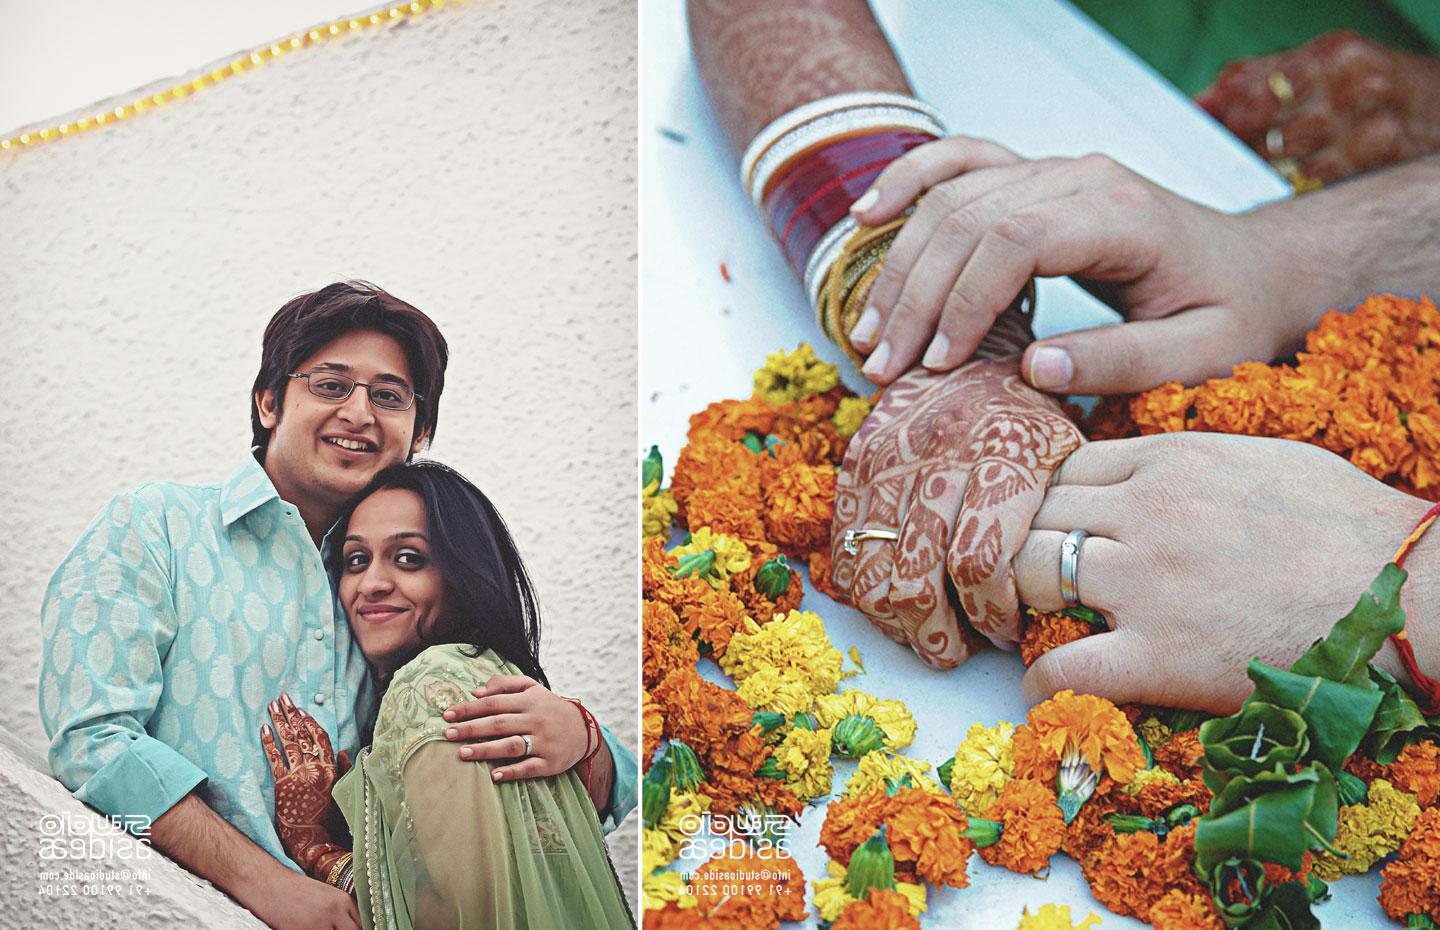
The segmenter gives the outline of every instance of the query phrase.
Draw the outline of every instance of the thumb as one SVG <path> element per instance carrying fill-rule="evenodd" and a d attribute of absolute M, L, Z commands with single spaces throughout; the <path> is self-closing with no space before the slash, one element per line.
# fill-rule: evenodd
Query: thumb
<path fill-rule="evenodd" d="M 1022 686 L 1025 701 L 1032 704 L 1048 699 L 1061 690 L 1100 696 L 1117 704 L 1133 701 L 1146 702 L 1146 697 L 1156 691 L 1153 680 L 1155 663 L 1147 660 L 1142 653 L 1140 641 L 1123 631 L 1093 635 L 1058 647 L 1039 657 L 1024 675 Z"/>
<path fill-rule="evenodd" d="M 1186 310 L 1158 319 L 1136 321 L 1067 333 L 1030 345 L 1022 358 L 1022 373 L 1031 386 L 1050 392 L 1086 395 L 1137 393 L 1174 380 L 1193 385 L 1208 378 L 1229 376 L 1233 365 L 1247 358 L 1260 358 L 1264 351 L 1247 353 L 1243 344 L 1245 336 L 1254 344 L 1254 334 L 1241 334 L 1234 311 L 1225 308 L 1206 307 Z"/>

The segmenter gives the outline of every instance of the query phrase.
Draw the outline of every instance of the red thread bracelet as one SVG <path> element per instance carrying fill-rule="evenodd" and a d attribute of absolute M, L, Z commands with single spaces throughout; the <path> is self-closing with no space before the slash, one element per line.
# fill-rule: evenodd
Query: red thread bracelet
<path fill-rule="evenodd" d="M 1407 630 L 1403 629 L 1390 637 L 1400 655 L 1401 661 L 1412 681 L 1416 690 L 1420 692 L 1421 700 L 1417 701 L 1423 714 L 1430 717 L 1440 712 L 1440 683 L 1426 675 L 1420 669 L 1411 644 L 1408 639 Z M 1440 503 L 1436 503 L 1424 516 L 1413 531 L 1403 542 L 1392 561 L 1398 567 L 1403 569 L 1405 560 L 1411 550 L 1428 528 L 1440 515 Z"/>

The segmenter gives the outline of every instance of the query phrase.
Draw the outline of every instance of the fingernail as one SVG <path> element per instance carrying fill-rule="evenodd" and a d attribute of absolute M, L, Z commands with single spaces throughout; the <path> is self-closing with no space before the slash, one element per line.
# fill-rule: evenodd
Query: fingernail
<path fill-rule="evenodd" d="M 880 195 L 878 189 L 872 187 L 864 194 L 852 204 L 848 211 L 852 214 L 856 214 L 864 212 L 868 210 L 878 202 Z"/>
<path fill-rule="evenodd" d="M 924 356 L 922 363 L 926 368 L 941 368 L 947 365 L 950 342 L 945 335 L 937 333 L 931 343 Z"/>
<path fill-rule="evenodd" d="M 443 714 L 444 719 L 448 721 L 454 721 L 456 718 L 456 711 L 447 709 Z"/>
<path fill-rule="evenodd" d="M 294 706 L 287 694 L 282 692 L 280 699 L 282 704 L 287 708 L 290 708 Z"/>
<path fill-rule="evenodd" d="M 850 340 L 852 344 L 862 348 L 869 348 L 878 332 L 880 320 L 879 310 L 872 306 L 867 306 L 863 313 L 849 334 Z"/>
<path fill-rule="evenodd" d="M 279 708 L 277 702 L 273 701 L 268 704 L 268 709 L 271 715 L 279 714 Z"/>
<path fill-rule="evenodd" d="M 469 747 L 465 747 L 460 750 L 460 754 L 462 758 L 467 759 L 471 758 L 473 754 L 473 750 Z"/>
<path fill-rule="evenodd" d="M 504 775 L 503 771 L 497 770 L 493 772 L 493 780 L 498 781 L 502 780 Z"/>
<path fill-rule="evenodd" d="M 1032 351 L 1030 366 L 1030 380 L 1033 386 L 1046 390 L 1055 391 L 1063 390 L 1068 387 L 1073 376 L 1073 364 L 1068 352 L 1061 348 L 1050 346 L 1041 346 Z"/>
<path fill-rule="evenodd" d="M 889 361 L 890 349 L 888 341 L 882 341 L 875 351 L 870 355 L 861 371 L 873 380 L 882 377 L 885 373 Z"/>
<path fill-rule="evenodd" d="M 458 734 L 458 728 L 447 728 L 445 731 L 445 736 L 449 739 L 453 739 L 457 738 Z"/>

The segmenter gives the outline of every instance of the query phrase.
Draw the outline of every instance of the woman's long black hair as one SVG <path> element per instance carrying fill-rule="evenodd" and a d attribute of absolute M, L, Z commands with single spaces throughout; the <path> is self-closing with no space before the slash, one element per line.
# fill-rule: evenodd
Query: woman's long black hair
<path fill-rule="evenodd" d="M 474 647 L 473 656 L 489 648 L 546 687 L 550 685 L 539 663 L 540 623 L 538 604 L 528 574 L 504 521 L 488 498 L 474 485 L 449 466 L 433 461 L 424 460 L 392 466 L 380 472 L 346 509 L 331 537 L 338 542 L 331 551 L 329 570 L 337 581 L 344 570 L 343 540 L 356 505 L 381 488 L 415 491 L 424 501 L 430 556 L 444 583 L 444 612 L 428 629 L 419 629 L 421 644 L 416 653 L 431 645 L 459 642 Z"/>

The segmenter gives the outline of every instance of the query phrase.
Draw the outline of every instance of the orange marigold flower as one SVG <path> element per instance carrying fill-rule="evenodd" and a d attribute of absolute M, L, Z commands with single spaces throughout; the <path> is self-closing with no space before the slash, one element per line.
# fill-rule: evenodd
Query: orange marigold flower
<path fill-rule="evenodd" d="M 1203 757 L 1203 750 L 1198 739 L 1198 729 L 1175 732 L 1163 747 L 1152 747 L 1152 754 L 1157 765 L 1177 776 L 1182 782 L 1198 779 L 1201 772 L 1200 761 Z"/>
<path fill-rule="evenodd" d="M 1172 830 L 1163 840 L 1147 830 L 1115 835 L 1104 843 L 1081 869 L 1095 897 L 1113 912 L 1143 919 L 1157 902 L 1173 889 L 1200 896 L 1206 893 L 1192 872 L 1194 823 Z"/>
<path fill-rule="evenodd" d="M 1002 790 L 999 800 L 983 814 L 984 819 L 1001 822 L 1002 828 L 1000 839 L 995 844 L 978 849 L 979 854 L 985 861 L 1019 873 L 1033 874 L 1049 865 L 1050 857 L 1060 849 L 1066 832 L 1066 825 L 1054 790 L 1042 783 L 1026 779 L 1011 779 Z"/>
<path fill-rule="evenodd" d="M 1134 731 L 1125 714 L 1109 701 L 1093 695 L 1077 695 L 1067 688 L 1031 709 L 1027 717 L 1027 726 L 1038 748 L 1058 761 L 1070 746 L 1077 748 L 1094 770 L 1110 773 L 1120 784 L 1128 783 L 1146 763 Z M 1023 775 L 1019 742 L 1020 728 L 1016 728 L 1016 775 Z"/>
<path fill-rule="evenodd" d="M 1133 802 L 1135 811 L 1145 816 L 1154 818 L 1179 805 L 1188 804 L 1194 805 L 1203 813 L 1208 812 L 1213 795 L 1198 777 L 1172 783 L 1158 780 L 1147 782 L 1130 797 Z M 1127 796 L 1122 792 L 1121 797 Z"/>
<path fill-rule="evenodd" d="M 743 909 L 749 918 L 759 920 L 747 926 L 776 929 L 781 921 L 800 921 L 806 917 L 804 876 L 789 854 L 773 849 L 761 857 L 745 842 L 735 842 L 696 871 L 693 880 L 696 889 L 697 909 L 712 918 Z M 762 880 L 737 880 L 736 874 L 761 874 L 766 872 L 773 877 Z M 759 907 L 746 906 L 755 902 Z"/>
<path fill-rule="evenodd" d="M 967 860 L 975 845 L 964 834 L 970 823 L 962 811 L 949 796 L 916 788 L 902 788 L 893 796 L 888 795 L 884 785 L 878 784 L 868 791 L 833 801 L 828 805 L 819 843 L 836 862 L 847 866 L 857 847 L 872 836 L 882 824 L 888 824 L 888 837 L 898 877 L 909 881 L 915 876 L 934 884 L 960 888 L 968 885 Z"/>
<path fill-rule="evenodd" d="M 807 558 L 807 565 L 812 586 L 818 591 L 834 599 L 838 595 L 831 582 L 831 558 L 828 549 L 810 553 Z"/>
<path fill-rule="evenodd" d="M 704 644 L 709 646 L 715 656 L 723 656 L 733 635 L 744 630 L 748 614 L 745 604 L 728 589 L 711 589 L 708 594 L 685 606 L 679 614 L 680 623 Z"/>
<path fill-rule="evenodd" d="M 1383 868 L 1379 897 L 1380 905 L 1391 918 L 1402 923 L 1412 914 L 1425 914 L 1440 922 L 1440 808 L 1428 807 L 1423 810 L 1410 834 L 1400 848 L 1398 858 Z"/>
<path fill-rule="evenodd" d="M 760 470 L 759 457 L 741 444 L 715 434 L 705 434 L 694 439 L 683 448 L 678 458 L 671 481 L 671 490 L 678 504 L 677 520 L 687 521 L 687 503 L 692 492 L 702 488 L 711 491 L 727 491 L 745 499 L 759 499 Z"/>
<path fill-rule="evenodd" d="M 762 504 L 760 498 L 742 495 L 731 489 L 695 488 L 688 497 L 686 507 L 687 524 L 692 527 L 708 527 L 715 532 L 735 537 L 751 545 L 765 539 L 764 521 L 761 515 Z"/>
<path fill-rule="evenodd" d="M 642 764 L 647 770 L 663 738 L 664 722 L 664 711 L 647 690 L 642 690 Z"/>
<path fill-rule="evenodd" d="M 1432 807 L 1440 795 L 1440 747 L 1430 740 L 1423 740 L 1405 748 L 1389 767 L 1391 783 L 1402 791 L 1413 794 L 1422 808 Z"/>
<path fill-rule="evenodd" d="M 1162 432 L 1172 432 L 1185 430 L 1197 389 L 1184 387 L 1178 382 L 1171 382 L 1134 397 L 1130 404 L 1129 414 L 1141 434 L 1147 435 Z"/>
<path fill-rule="evenodd" d="M 1119 812 L 1116 799 L 1124 796 L 1112 778 L 1103 777 L 1090 800 L 1081 806 L 1079 813 L 1066 828 L 1060 849 L 1084 867 L 1097 853 L 1100 847 L 1115 834 L 1113 827 L 1105 818 L 1108 814 Z"/>
<path fill-rule="evenodd" d="M 1054 648 L 1089 636 L 1093 631 L 1089 623 L 1062 613 L 1050 613 L 1028 610 L 1020 650 L 1023 663 L 1027 669 L 1040 656 Z"/>
<path fill-rule="evenodd" d="M 1210 897 L 1202 894 L 1193 894 L 1176 889 L 1168 892 L 1151 907 L 1145 919 L 1157 930 L 1224 930 L 1225 926 Z"/>
<path fill-rule="evenodd" d="M 717 744 L 750 731 L 753 724 L 754 711 L 732 691 L 703 679 L 693 667 L 674 670 L 651 690 L 652 696 L 665 713 L 665 736 L 681 740 L 704 758 L 716 753 Z"/>
<path fill-rule="evenodd" d="M 698 649 L 692 635 L 681 624 L 674 610 L 664 603 L 647 600 L 642 603 L 642 679 L 646 687 L 652 687 L 678 668 L 693 668 L 699 659 Z"/>
<path fill-rule="evenodd" d="M 736 443 L 744 438 L 747 432 L 753 432 L 762 437 L 772 432 L 778 409 L 757 396 L 744 400 L 724 400 L 712 403 L 703 410 L 690 417 L 687 438 L 691 443 L 708 435 L 715 435 Z"/>
<path fill-rule="evenodd" d="M 836 472 L 830 464 L 811 465 L 792 457 L 782 455 L 767 461 L 763 468 L 764 519 L 768 537 L 773 543 L 797 555 L 828 548 L 830 524 L 834 508 Z"/>
<path fill-rule="evenodd" d="M 673 579 L 673 569 L 678 566 L 678 560 L 666 551 L 664 539 L 658 536 L 644 538 L 642 545 L 642 593 L 645 598 L 654 598 L 654 592 Z"/>
<path fill-rule="evenodd" d="M 845 907 L 831 926 L 831 930 L 920 930 L 920 923 L 910 912 L 906 897 L 895 890 L 872 887 L 864 901 L 855 901 Z"/>
<path fill-rule="evenodd" d="M 1083 431 L 1088 439 L 1095 441 L 1110 439 L 1127 438 L 1139 435 L 1139 429 L 1131 415 L 1132 397 L 1127 395 L 1113 395 L 1101 398 L 1088 415 L 1083 418 Z M 1071 415 L 1077 422 L 1081 422 L 1080 416 Z"/>
<path fill-rule="evenodd" d="M 748 614 L 759 623 L 763 624 L 773 619 L 776 614 L 787 615 L 792 610 L 798 609 L 804 593 L 803 581 L 799 573 L 791 567 L 789 571 L 789 583 L 786 591 L 778 598 L 772 598 L 756 588 L 754 579 L 764 564 L 774 558 L 779 552 L 775 547 L 767 543 L 759 543 L 751 546 L 752 556 L 750 567 L 741 572 L 732 573 L 730 580 L 731 589 L 744 604 Z"/>
<path fill-rule="evenodd" d="M 1389 780 L 1388 767 L 1381 765 L 1370 758 L 1360 753 L 1356 753 L 1348 758 L 1343 766 L 1343 770 L 1361 779 L 1368 785 L 1376 778 L 1384 778 Z"/>

